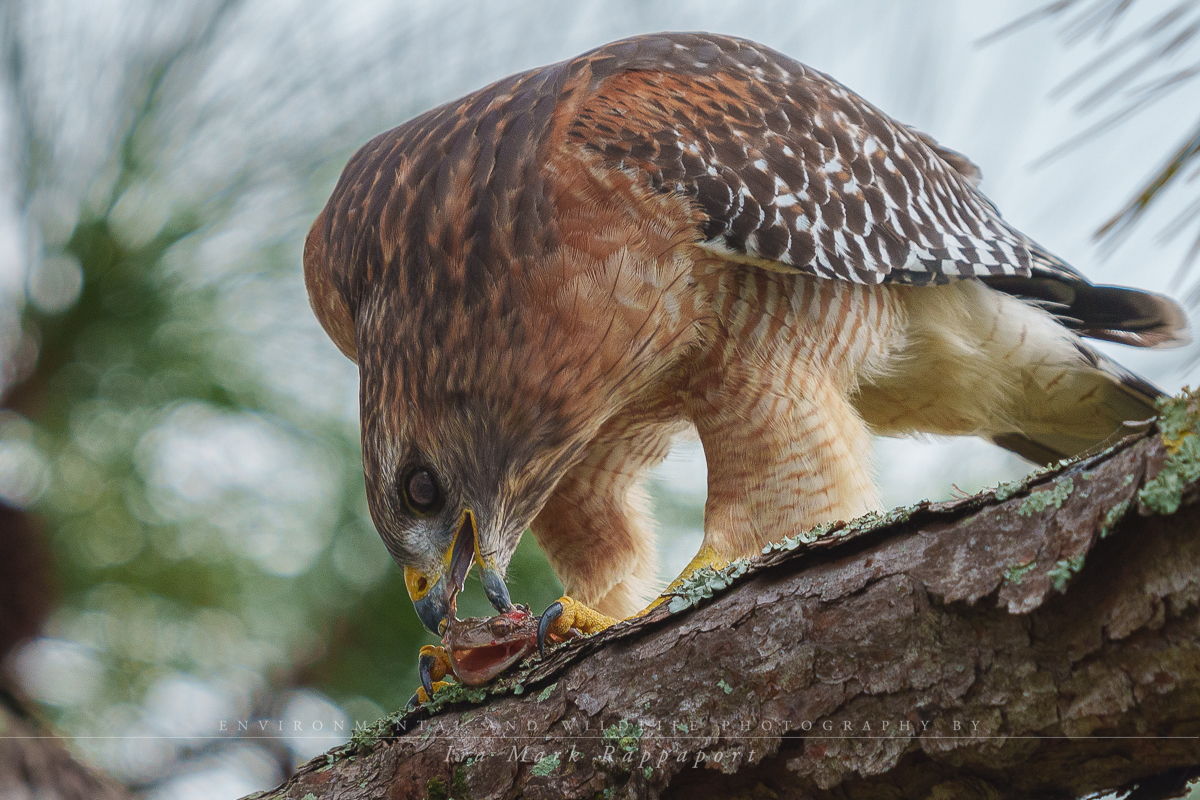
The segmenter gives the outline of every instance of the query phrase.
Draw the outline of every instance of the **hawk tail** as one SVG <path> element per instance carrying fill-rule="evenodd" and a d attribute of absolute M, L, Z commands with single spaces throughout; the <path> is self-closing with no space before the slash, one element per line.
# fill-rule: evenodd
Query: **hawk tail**
<path fill-rule="evenodd" d="M 903 305 L 905 324 L 902 341 L 886 369 L 860 383 L 855 406 L 877 434 L 902 436 L 919 430 L 940 435 L 978 435 L 1042 465 L 1101 449 L 1132 433 L 1146 429 L 1156 415 L 1155 400 L 1163 394 L 1156 387 L 1090 347 L 1079 335 L 1084 330 L 1110 333 L 1138 327 L 1141 335 L 1161 327 L 1176 337 L 1184 334 L 1182 311 L 1164 297 L 1162 313 L 1156 313 L 1157 297 L 1151 294 L 1143 307 L 1136 291 L 1084 285 L 1069 287 L 1074 294 L 1042 284 L 1039 278 L 1017 278 L 1000 285 L 982 281 L 895 290 Z M 1075 330 L 1066 329 L 1062 318 L 1073 305 L 1077 314 Z M 1052 289 L 1062 301 L 1060 308 L 1046 307 Z M 1127 301 L 1124 309 L 1109 300 Z M 1105 303 L 1090 304 L 1098 295 Z"/>
<path fill-rule="evenodd" d="M 1157 387 L 1080 342 L 1077 349 L 1091 368 L 1084 374 L 1076 373 L 1076 380 L 1087 383 L 1082 388 L 1088 397 L 1086 408 L 1063 409 L 1061 413 L 1042 416 L 1041 420 L 1019 432 L 995 433 L 987 437 L 996 444 L 1036 463 L 1047 465 L 1066 458 L 1088 455 L 1099 451 L 1129 435 L 1145 431 L 1158 413 L 1155 401 L 1164 394 Z"/>
<path fill-rule="evenodd" d="M 1033 303 L 1045 309 L 1063 325 L 1081 336 L 1140 347 L 1163 348 L 1179 346 L 1190 341 L 1187 316 L 1175 301 L 1163 295 L 1120 286 L 1095 285 L 1082 280 L 1036 273 L 1031 277 L 1000 277 L 983 279 L 990 287 Z"/>

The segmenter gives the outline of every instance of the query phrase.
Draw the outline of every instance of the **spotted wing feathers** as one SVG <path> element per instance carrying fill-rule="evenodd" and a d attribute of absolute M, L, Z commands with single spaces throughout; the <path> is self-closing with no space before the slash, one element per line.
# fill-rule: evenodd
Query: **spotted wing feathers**
<path fill-rule="evenodd" d="M 988 200 L 972 187 L 979 171 L 967 159 L 896 122 L 832 79 L 770 49 L 730 38 L 672 34 L 670 52 L 661 53 L 655 69 L 644 68 L 632 57 L 624 70 L 605 77 L 569 127 L 568 139 L 604 156 L 618 168 L 642 172 L 655 190 L 681 194 L 694 200 L 703 215 L 703 245 L 727 257 L 862 283 L 942 283 L 962 277 L 1030 275 L 1030 254 L 1024 238 L 1005 223 Z"/>

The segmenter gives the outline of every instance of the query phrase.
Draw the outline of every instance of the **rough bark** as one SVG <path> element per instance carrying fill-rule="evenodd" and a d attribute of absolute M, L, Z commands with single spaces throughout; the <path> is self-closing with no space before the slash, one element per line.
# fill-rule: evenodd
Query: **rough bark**
<path fill-rule="evenodd" d="M 398 715 L 305 766 L 280 787 L 258 798 L 1072 798 L 1125 786 L 1140 798 L 1176 796 L 1188 779 L 1200 773 L 1200 505 L 1194 479 L 1200 472 L 1187 453 L 1170 455 L 1156 432 L 1121 443 L 1102 455 L 958 502 L 923 504 L 824 532 L 815 542 L 792 539 L 748 563 L 694 583 L 689 595 L 644 617 L 560 648 L 487 689 L 440 694 L 433 707 Z M 1186 434 L 1173 429 L 1171 454 Z"/>

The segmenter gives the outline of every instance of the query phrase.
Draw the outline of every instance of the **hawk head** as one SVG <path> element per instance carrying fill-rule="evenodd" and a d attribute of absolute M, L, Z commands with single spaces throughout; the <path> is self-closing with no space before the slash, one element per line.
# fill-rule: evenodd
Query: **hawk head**
<path fill-rule="evenodd" d="M 406 585 L 422 622 L 434 633 L 453 610 L 454 597 L 474 563 L 479 566 L 485 592 L 495 608 L 504 613 L 513 607 L 503 577 L 517 543 L 581 448 L 570 424 L 549 405 L 540 404 L 530 386 L 524 403 L 514 396 L 520 389 L 478 363 L 472 368 L 439 370 L 437 363 L 470 361 L 468 352 L 441 347 L 434 339 L 414 336 L 407 347 L 398 346 L 359 356 L 363 458 L 369 504 L 373 520 L 394 559 L 404 568 Z"/>
<path fill-rule="evenodd" d="M 484 283 L 486 292 L 461 280 L 455 269 L 430 269 L 431 254 L 421 250 L 386 263 L 360 253 L 361 237 L 377 236 L 372 229 L 351 231 L 336 215 L 335 198 L 312 226 L 304 251 L 305 278 L 313 308 L 330 337 L 359 367 L 362 450 L 368 500 L 374 523 L 395 561 L 403 568 L 408 591 L 423 625 L 437 634 L 454 609 L 454 600 L 472 566 L 478 564 L 488 600 L 502 613 L 513 607 L 503 577 L 518 541 L 591 435 L 593 416 L 579 407 L 578 376 L 569 368 L 573 362 L 537 315 L 518 313 L 528 299 L 528 291 L 507 278 L 502 264 Z"/>

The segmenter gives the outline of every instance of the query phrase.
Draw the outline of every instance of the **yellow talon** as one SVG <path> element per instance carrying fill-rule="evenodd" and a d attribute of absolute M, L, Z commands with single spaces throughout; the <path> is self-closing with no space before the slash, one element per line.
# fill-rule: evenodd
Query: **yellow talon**
<path fill-rule="evenodd" d="M 423 703 L 428 702 L 431 695 L 451 683 L 441 680 L 452 673 L 452 665 L 448 654 L 442 646 L 436 645 L 426 645 L 421 648 L 418 661 L 421 686 L 414 695 L 413 700 Z"/>
<path fill-rule="evenodd" d="M 728 566 L 728 561 L 720 555 L 710 545 L 703 545 L 695 556 L 688 564 L 676 579 L 671 582 L 661 594 L 644 609 L 636 614 L 635 617 L 643 616 L 669 599 L 670 595 L 675 591 L 698 570 L 707 567 L 718 570 Z"/>
<path fill-rule="evenodd" d="M 565 595 L 547 609 L 539 622 L 537 640 L 540 653 L 545 654 L 545 645 L 548 639 L 552 641 L 570 638 L 572 631 L 584 634 L 597 633 L 615 624 L 618 620 L 593 609 Z M 665 590 L 662 594 L 641 611 L 631 618 L 641 617 L 667 600 L 670 595 L 698 570 L 705 567 L 720 569 L 728 565 L 728 561 L 709 546 L 704 545 L 683 571 Z"/>
<path fill-rule="evenodd" d="M 562 614 L 550 625 L 550 633 L 563 637 L 567 637 L 572 628 L 583 634 L 590 634 L 599 632 L 615 624 L 618 620 L 595 610 L 565 595 L 556 601 L 562 605 Z"/>
<path fill-rule="evenodd" d="M 426 677 L 431 681 L 440 681 L 447 675 L 452 673 L 452 665 L 448 653 L 441 645 L 423 645 L 419 652 L 419 665 L 423 684 Z"/>
<path fill-rule="evenodd" d="M 430 696 L 423 686 L 418 688 L 415 694 L 415 698 L 420 705 L 429 702 Z M 453 684 L 447 681 L 436 681 L 431 684 L 435 694 L 442 689 Z"/>
<path fill-rule="evenodd" d="M 553 643 L 571 638 L 573 632 L 580 634 L 592 634 L 603 630 L 615 624 L 618 620 L 603 614 L 565 595 L 549 606 L 539 619 L 536 639 L 539 653 L 545 657 L 547 640 Z"/>

